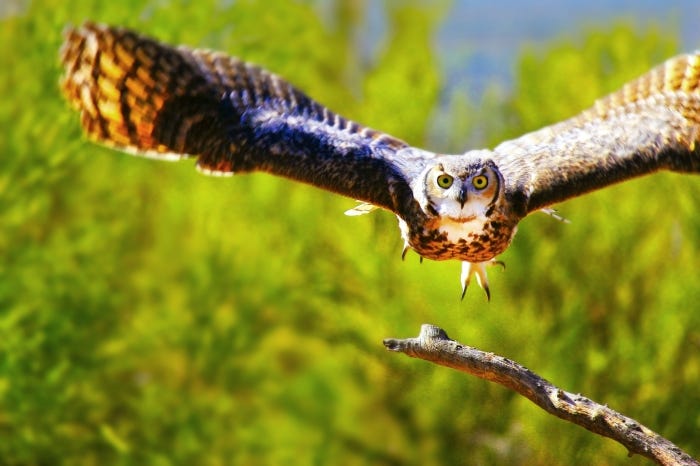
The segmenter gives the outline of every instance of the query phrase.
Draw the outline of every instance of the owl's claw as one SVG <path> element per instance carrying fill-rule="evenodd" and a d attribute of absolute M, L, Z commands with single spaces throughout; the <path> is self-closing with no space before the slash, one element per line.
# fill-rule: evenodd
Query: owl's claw
<path fill-rule="evenodd" d="M 472 276 L 476 276 L 477 284 L 485 291 L 488 301 L 490 301 L 490 291 L 487 278 L 486 267 L 487 266 L 499 265 L 505 268 L 505 263 L 493 259 L 485 262 L 479 262 L 473 263 L 465 261 L 462 262 L 462 269 L 461 276 L 462 290 L 461 299 L 463 300 Z"/>
<path fill-rule="evenodd" d="M 402 261 L 404 261 L 407 253 L 411 248 L 406 242 L 402 251 L 401 257 Z M 422 265 L 424 257 L 423 256 L 419 256 L 419 260 Z"/>

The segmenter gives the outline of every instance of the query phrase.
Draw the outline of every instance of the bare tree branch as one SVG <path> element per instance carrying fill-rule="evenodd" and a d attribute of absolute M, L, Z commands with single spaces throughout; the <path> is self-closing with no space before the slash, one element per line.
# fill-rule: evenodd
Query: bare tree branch
<path fill-rule="evenodd" d="M 568 421 L 579 425 L 595 433 L 613 439 L 627 448 L 630 455 L 638 454 L 651 459 L 661 465 L 691 465 L 700 466 L 700 462 L 695 460 L 672 443 L 634 420 L 578 394 L 569 393 L 557 387 L 521 365 L 504 357 L 463 345 L 449 338 L 444 330 L 435 326 L 424 324 L 418 338 L 398 339 L 385 339 L 383 343 L 390 350 L 452 368 L 502 385 L 522 395 L 549 413 Z"/>

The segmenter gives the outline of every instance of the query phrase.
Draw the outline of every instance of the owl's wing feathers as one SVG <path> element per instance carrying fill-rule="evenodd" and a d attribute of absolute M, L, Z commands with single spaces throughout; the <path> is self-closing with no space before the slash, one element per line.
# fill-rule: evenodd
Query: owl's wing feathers
<path fill-rule="evenodd" d="M 631 178 L 664 169 L 682 172 L 700 172 L 700 54 L 676 56 L 612 94 L 597 101 L 594 106 L 575 117 L 501 144 L 495 148 L 493 156 L 506 181 L 510 193 L 519 195 L 525 202 L 527 212 L 538 210 L 560 201 Z"/>
<path fill-rule="evenodd" d="M 411 200 L 410 179 L 433 154 L 413 148 L 393 137 L 361 126 L 338 115 L 312 100 L 280 78 L 262 69 L 221 53 L 172 47 L 124 29 L 86 23 L 81 28 L 68 28 L 61 58 L 66 71 L 61 84 L 67 97 L 81 112 L 81 122 L 88 135 L 102 143 L 136 154 L 169 159 L 196 156 L 198 168 L 206 174 L 220 175 L 259 170 L 304 182 L 400 213 Z"/>

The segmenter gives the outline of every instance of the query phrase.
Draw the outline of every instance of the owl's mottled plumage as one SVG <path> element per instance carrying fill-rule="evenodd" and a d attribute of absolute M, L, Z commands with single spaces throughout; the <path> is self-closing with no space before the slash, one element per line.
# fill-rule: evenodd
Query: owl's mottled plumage
<path fill-rule="evenodd" d="M 124 29 L 89 23 L 67 30 L 61 56 L 65 71 L 61 86 L 69 101 L 80 111 L 82 124 L 89 138 L 129 152 L 165 159 L 196 157 L 198 170 L 215 176 L 261 170 L 311 184 L 396 213 L 406 246 L 429 260 L 457 259 L 463 261 L 463 290 L 474 274 L 488 294 L 485 267 L 509 246 L 519 221 L 528 214 L 564 200 L 624 180 L 663 169 L 682 172 L 700 172 L 700 54 L 677 56 L 601 100 L 578 116 L 501 144 L 492 150 L 473 150 L 461 155 L 437 154 L 416 148 L 383 133 L 363 127 L 328 110 L 274 74 L 221 53 L 169 46 Z"/>

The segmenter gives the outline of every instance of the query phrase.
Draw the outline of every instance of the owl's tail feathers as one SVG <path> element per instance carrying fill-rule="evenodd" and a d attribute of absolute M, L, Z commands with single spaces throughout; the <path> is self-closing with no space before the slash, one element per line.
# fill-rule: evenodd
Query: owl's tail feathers
<path fill-rule="evenodd" d="M 204 154 L 217 139 L 206 137 L 217 130 L 218 102 L 215 91 L 192 63 L 176 49 L 120 28 L 115 28 L 86 22 L 78 28 L 69 27 L 64 31 L 65 40 L 60 52 L 64 73 L 61 82 L 62 89 L 69 102 L 80 112 L 82 125 L 88 137 L 108 146 L 140 155 L 171 160 L 182 159 L 190 154 Z"/>

